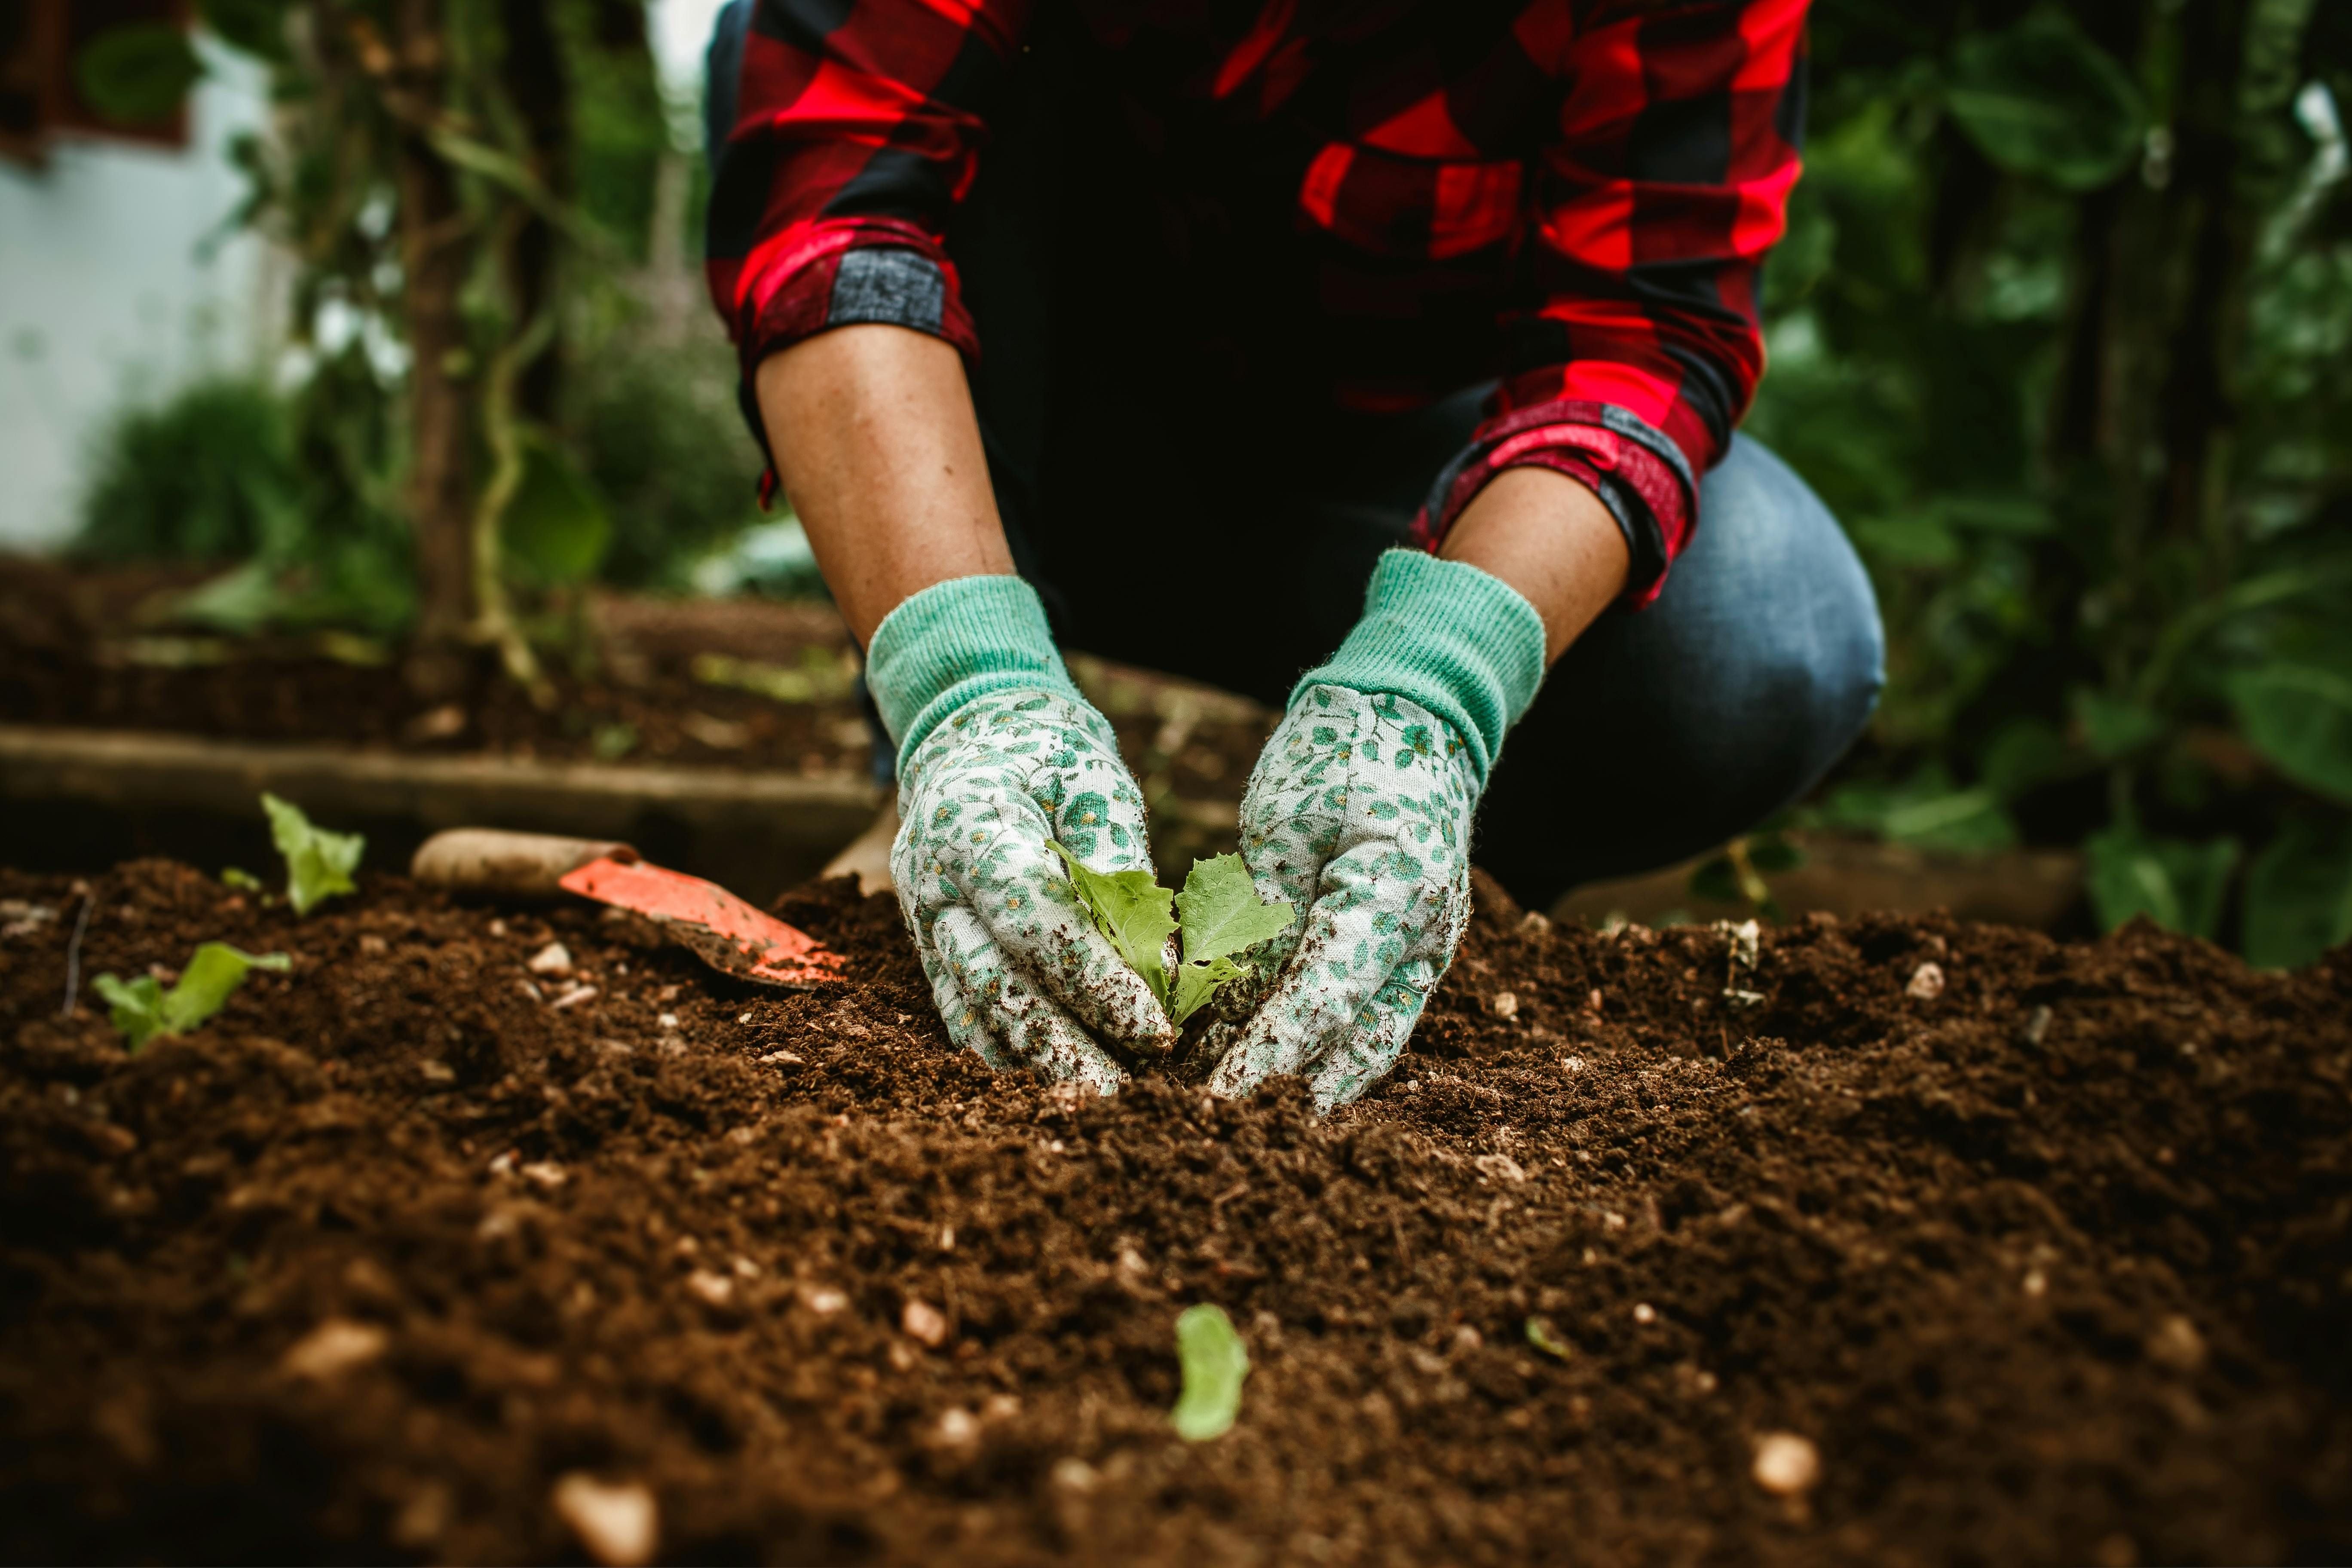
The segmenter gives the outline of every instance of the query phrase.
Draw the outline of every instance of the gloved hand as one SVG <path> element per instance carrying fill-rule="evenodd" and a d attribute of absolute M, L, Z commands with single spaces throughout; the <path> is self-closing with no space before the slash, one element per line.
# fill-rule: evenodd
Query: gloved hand
<path fill-rule="evenodd" d="M 950 580 L 908 598 L 874 633 L 866 676 L 887 730 L 899 742 L 898 792 L 901 823 L 890 862 L 899 901 L 950 1037 L 998 1068 L 1026 1064 L 1045 1078 L 1111 1092 L 1126 1076 L 1106 1044 L 1155 1055 L 1174 1043 L 1175 1031 L 1146 982 L 1118 954 L 1079 905 L 1050 840 L 1099 872 L 1150 868 L 1141 792 L 1118 755 L 1112 729 L 1067 679 L 1034 590 L 1017 577 L 986 576 Z"/>
<path fill-rule="evenodd" d="M 1545 637 L 1539 614 L 1515 590 L 1477 568 L 1399 550 L 1384 555 L 1368 591 L 1366 615 L 1338 653 L 1295 687 L 1288 712 L 1255 764 L 1241 810 L 1242 850 L 1262 898 L 1289 898 L 1307 913 L 1263 958 L 1258 973 L 1270 975 L 1250 1015 L 1215 1026 L 1205 1042 L 1217 1061 L 1209 1086 L 1220 1095 L 1245 1095 L 1273 1074 L 1307 1074 L 1319 1109 L 1351 1102 L 1394 1065 L 1469 920 L 1469 854 L 1474 812 L 1504 734 L 1532 700 L 1544 671 Z"/>

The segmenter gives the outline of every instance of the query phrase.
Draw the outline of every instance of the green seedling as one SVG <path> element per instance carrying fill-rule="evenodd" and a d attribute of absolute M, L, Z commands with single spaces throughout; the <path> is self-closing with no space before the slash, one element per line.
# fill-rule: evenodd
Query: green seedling
<path fill-rule="evenodd" d="M 1188 1442 L 1206 1442 L 1224 1435 L 1234 1425 L 1250 1366 L 1246 1349 L 1226 1313 L 1217 1305 L 1202 1303 L 1189 1308 L 1177 1318 L 1175 1331 L 1182 1380 L 1181 1395 L 1170 1416 L 1178 1436 Z"/>
<path fill-rule="evenodd" d="M 1195 861 L 1180 893 L 1158 886 L 1151 871 L 1139 869 L 1103 875 L 1086 867 L 1064 847 L 1053 844 L 1068 868 L 1071 884 L 1100 931 L 1149 985 L 1180 1026 L 1225 984 L 1252 972 L 1237 956 L 1288 929 L 1297 915 L 1290 900 L 1261 901 L 1241 856 L 1226 854 Z M 1172 977 L 1167 972 L 1164 949 L 1168 936 L 1181 931 L 1181 958 Z"/>
<path fill-rule="evenodd" d="M 1543 1318 L 1531 1316 L 1525 1322 L 1525 1332 L 1529 1344 L 1539 1352 L 1562 1362 L 1571 1360 L 1572 1348 L 1558 1336 L 1549 1322 Z"/>
<path fill-rule="evenodd" d="M 223 868 L 219 879 L 223 885 L 234 890 L 266 893 L 267 889 L 259 879 L 240 868 L 232 866 Z"/>
<path fill-rule="evenodd" d="M 226 943 L 215 942 L 199 945 L 178 982 L 167 992 L 152 975 L 141 975 L 127 984 L 110 973 L 96 976 L 92 986 L 110 1005 L 110 1019 L 134 1055 L 157 1036 L 179 1035 L 202 1025 L 217 1013 L 254 967 L 283 972 L 291 966 L 287 953 L 249 954 Z"/>
<path fill-rule="evenodd" d="M 366 847 L 363 835 L 334 833 L 316 826 L 298 806 L 266 792 L 260 800 L 270 819 L 274 844 L 287 862 L 289 872 L 287 897 L 298 916 L 306 915 L 312 907 L 331 897 L 357 891 L 352 875 Z"/>

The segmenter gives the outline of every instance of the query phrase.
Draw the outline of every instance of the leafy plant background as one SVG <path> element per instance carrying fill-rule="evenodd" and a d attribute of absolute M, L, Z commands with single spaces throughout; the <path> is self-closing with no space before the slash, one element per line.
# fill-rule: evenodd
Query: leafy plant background
<path fill-rule="evenodd" d="M 1965 853 L 2023 844 L 2079 846 L 2100 924 L 2142 916 L 2235 945 L 2260 964 L 2300 963 L 2352 934 L 2352 205 L 2343 109 L 2352 92 L 2352 6 L 2314 0 L 1815 0 L 1808 164 L 1765 293 L 1771 365 L 1748 427 L 1789 458 L 1843 518 L 1874 574 L 1890 631 L 1889 686 L 1866 744 L 1792 821 Z M 753 458 L 728 398 L 732 372 L 690 284 L 701 177 L 657 94 L 633 0 L 206 0 L 199 13 L 219 37 L 276 64 L 281 132 L 242 151 L 255 194 L 245 220 L 273 231 L 301 258 L 292 329 L 308 362 L 286 386 L 216 385 L 127 416 L 97 461 L 87 551 L 248 559 L 191 609 L 237 625 L 341 621 L 388 637 L 459 618 L 527 676 L 532 645 L 562 637 L 562 601 L 590 580 L 669 585 L 750 521 Z M 462 400 L 471 528 L 493 570 L 452 610 L 448 576 L 390 569 L 434 527 L 407 485 L 419 462 L 414 344 L 425 341 Z M 467 246 L 453 328 L 427 322 L 402 262 L 403 200 L 420 167 L 445 175 Z M 81 64 L 85 91 L 134 119 L 167 110 L 201 66 L 175 36 L 149 31 L 93 45 Z M 1769 879 L 1801 853 L 1778 831 L 1736 844 L 1698 875 L 1699 889 L 1769 907 Z M 446 46 L 440 76 L 403 75 L 420 16 Z"/>

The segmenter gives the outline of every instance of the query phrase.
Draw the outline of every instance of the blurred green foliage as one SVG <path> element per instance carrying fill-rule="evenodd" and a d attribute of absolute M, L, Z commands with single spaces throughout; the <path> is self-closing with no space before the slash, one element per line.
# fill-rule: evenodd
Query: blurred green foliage
<path fill-rule="evenodd" d="M 1801 820 L 1944 848 L 1979 851 L 2026 842 L 2082 846 L 2095 913 L 2109 927 L 2136 915 L 2237 944 L 2259 963 L 2304 963 L 2352 931 L 2352 203 L 2338 105 L 2352 84 L 2352 8 L 2302 0 L 2073 0 L 2058 5 L 1819 1 L 1812 13 L 1814 99 L 1805 168 L 1766 291 L 1770 366 L 1748 427 L 1804 473 L 1843 520 L 1874 574 L 1889 632 L 1889 684 L 1867 746 Z"/>

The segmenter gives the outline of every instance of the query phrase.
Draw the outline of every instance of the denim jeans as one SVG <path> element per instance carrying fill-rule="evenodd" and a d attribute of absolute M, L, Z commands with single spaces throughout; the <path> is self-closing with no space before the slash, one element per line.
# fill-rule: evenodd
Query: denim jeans
<path fill-rule="evenodd" d="M 1433 476 L 1470 438 L 1484 387 L 1403 415 L 1338 413 L 1318 387 L 1310 331 L 1234 308 L 1247 279 L 1202 278 L 1164 246 L 1151 192 L 1136 189 L 1116 103 L 1091 101 L 1070 39 L 1039 38 L 1021 89 L 992 117 L 992 146 L 947 237 L 984 346 L 971 378 L 997 499 L 1018 568 L 1040 589 L 1065 644 L 1282 703 L 1297 675 L 1332 652 L 1353 623 L 1377 555 L 1401 542 Z M 1564 654 L 1503 751 L 1478 819 L 1476 858 L 1521 901 L 1539 908 L 1576 884 L 1652 869 L 1701 852 L 1770 816 L 1809 790 L 1862 731 L 1882 685 L 1883 634 L 1870 582 L 1836 521 L 1803 481 L 1761 445 L 1739 437 L 1701 485 L 1696 532 L 1649 608 L 1608 611 Z M 714 156 L 728 123 L 749 0 L 733 0 L 713 41 L 708 109 Z"/>

